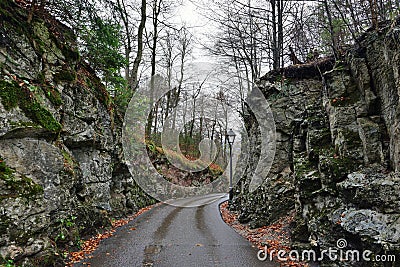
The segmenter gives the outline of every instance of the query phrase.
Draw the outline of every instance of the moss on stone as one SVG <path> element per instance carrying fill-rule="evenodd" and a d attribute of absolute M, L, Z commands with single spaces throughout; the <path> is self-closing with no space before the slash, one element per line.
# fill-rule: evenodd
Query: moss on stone
<path fill-rule="evenodd" d="M 13 198 L 22 197 L 28 199 L 32 199 L 38 195 L 43 194 L 43 188 L 41 185 L 37 184 L 31 179 L 23 175 L 17 178 L 14 174 L 15 171 L 6 165 L 5 161 L 0 156 L 0 178 L 4 183 L 6 188 L 5 189 L 11 193 L 5 194 L 0 195 L 0 201 L 7 198 Z"/>
<path fill-rule="evenodd" d="M 64 160 L 64 168 L 66 172 L 72 175 L 76 174 L 74 172 L 75 163 L 73 158 L 65 149 L 61 149 L 61 152 L 63 156 Z"/>
<path fill-rule="evenodd" d="M 52 23 L 41 17 L 41 14 L 34 14 L 32 21 L 28 24 L 27 20 L 28 14 L 26 9 L 19 8 L 16 4 L 11 1 L 0 1 L 0 13 L 4 18 L 4 19 L 15 30 L 22 36 L 25 35 L 30 41 L 37 52 L 42 55 L 46 54 L 47 59 L 54 60 L 63 57 L 68 61 L 73 62 L 79 61 L 80 57 L 79 51 L 76 42 L 76 37 L 73 31 L 69 28 L 61 23 Z M 17 27 L 12 25 L 20 25 Z"/>
<path fill-rule="evenodd" d="M 344 178 L 355 169 L 353 161 L 351 159 L 344 157 L 341 157 L 337 158 L 330 158 L 332 168 L 332 172 L 334 176 L 340 179 L 340 178 Z"/>
<path fill-rule="evenodd" d="M 88 88 L 105 107 L 109 110 L 111 109 L 111 99 L 109 93 L 101 82 L 101 80 L 97 77 L 96 77 L 95 73 L 91 73 L 87 71 L 84 76 L 80 75 L 80 79 L 85 82 Z"/>
<path fill-rule="evenodd" d="M 5 181 L 11 179 L 13 176 L 14 171 L 10 168 L 9 168 L 1 157 L 0 158 L 0 179 Z"/>
<path fill-rule="evenodd" d="M 347 177 L 348 174 L 354 171 L 358 166 L 352 159 L 345 157 L 340 157 L 336 154 L 329 153 L 333 150 L 330 150 L 326 153 L 322 153 L 322 156 L 320 157 L 319 168 L 320 171 L 329 177 L 329 180 L 334 183 L 340 182 Z"/>
<path fill-rule="evenodd" d="M 33 102 L 35 103 L 28 103 L 24 106 L 23 110 L 24 110 L 26 115 L 41 125 L 48 130 L 52 132 L 59 132 L 62 128 L 62 127 L 59 122 L 55 119 L 49 111 L 41 106 L 38 102 Z M 30 115 L 27 114 L 32 114 Z"/>
<path fill-rule="evenodd" d="M 0 82 L 0 97 L 2 101 L 4 108 L 8 111 L 18 106 L 19 97 L 18 92 L 19 91 L 14 88 L 17 86 L 15 83 L 12 84 L 6 81 L 2 80 Z"/>
<path fill-rule="evenodd" d="M 330 147 L 331 147 L 332 143 L 331 138 L 331 132 L 329 128 L 323 128 L 319 130 L 314 130 L 311 135 L 308 136 L 308 145 L 317 152 L 321 149 L 326 149 Z"/>
<path fill-rule="evenodd" d="M 41 88 L 46 97 L 54 106 L 59 107 L 61 106 L 63 102 L 62 99 L 60 92 L 56 89 L 51 86 L 45 85 L 44 84 Z"/>
<path fill-rule="evenodd" d="M 28 36 L 35 41 L 37 45 L 35 48 L 42 54 L 46 54 L 47 61 L 53 62 L 64 57 L 62 52 L 60 48 L 59 48 L 57 44 L 56 39 L 50 32 L 48 27 L 44 21 L 36 17 L 35 20 L 32 24 L 32 33 Z"/>
<path fill-rule="evenodd" d="M 29 121 L 10 121 L 9 124 L 14 128 L 21 128 L 19 127 L 26 128 L 36 128 L 40 127 L 39 125 L 33 122 Z"/>
<path fill-rule="evenodd" d="M 26 88 L 22 87 L 15 81 L 10 82 L 2 80 L 0 83 L 0 96 L 2 100 L 3 105 L 6 110 L 10 110 L 18 106 L 22 109 L 26 116 L 34 122 L 39 124 L 44 128 L 52 132 L 59 132 L 62 128 L 61 124 L 57 121 L 49 111 L 40 104 L 37 97 L 35 93 Z"/>
<path fill-rule="evenodd" d="M 45 40 L 49 40 L 49 34 L 47 30 L 44 26 L 42 22 L 37 21 L 33 23 L 32 32 L 33 34 L 31 35 L 33 44 L 34 44 L 34 48 L 41 54 L 45 54 L 48 49 L 48 44 L 45 43 Z"/>
<path fill-rule="evenodd" d="M 308 160 L 304 158 L 297 158 L 299 159 L 295 159 L 294 167 L 295 175 L 300 178 L 306 174 L 314 170 L 315 170 L 315 168 L 312 163 Z"/>
<path fill-rule="evenodd" d="M 60 107 L 62 104 L 62 98 L 60 92 L 52 85 L 47 81 L 46 80 L 45 74 L 44 72 L 40 72 L 37 77 L 37 83 L 40 84 L 40 88 L 48 100 L 56 107 Z"/>
<path fill-rule="evenodd" d="M 347 130 L 346 130 L 342 132 L 343 136 L 348 147 L 349 148 L 354 148 L 359 147 L 362 143 L 362 141 L 358 132 Z"/>
<path fill-rule="evenodd" d="M 64 71 L 64 69 L 54 74 L 54 80 L 57 82 L 72 82 L 76 80 L 76 74 L 73 70 L 65 69 Z"/>
<path fill-rule="evenodd" d="M 66 46 L 65 46 L 61 48 L 61 50 L 64 56 L 69 60 L 75 61 L 79 61 L 80 59 L 80 55 L 78 49 L 71 49 L 70 47 Z"/>

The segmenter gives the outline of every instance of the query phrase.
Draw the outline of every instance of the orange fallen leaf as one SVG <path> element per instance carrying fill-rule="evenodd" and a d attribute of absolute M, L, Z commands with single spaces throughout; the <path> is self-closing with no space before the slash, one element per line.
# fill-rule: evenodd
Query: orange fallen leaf
<path fill-rule="evenodd" d="M 279 262 L 280 266 L 295 266 L 293 267 L 307 266 L 307 264 L 303 262 L 299 262 L 289 261 L 289 257 L 283 261 L 278 261 L 276 257 L 277 257 L 277 251 L 283 249 L 288 253 L 291 249 L 289 245 L 290 243 L 290 237 L 289 232 L 285 229 L 288 229 L 290 224 L 294 219 L 294 214 L 291 214 L 282 218 L 276 223 L 271 225 L 263 226 L 259 228 L 254 229 L 250 229 L 248 225 L 243 225 L 239 223 L 237 219 L 238 215 L 234 212 L 228 211 L 228 203 L 227 202 L 220 204 L 220 210 L 223 220 L 235 230 L 240 234 L 252 242 L 253 245 L 257 247 L 261 250 L 265 250 L 265 245 L 267 245 L 267 250 L 269 254 L 272 251 L 276 251 L 273 255 L 278 262 Z"/>
<path fill-rule="evenodd" d="M 80 251 L 76 252 L 69 252 L 69 261 L 66 266 L 72 266 L 76 263 L 78 263 L 87 258 L 94 257 L 90 255 L 90 254 L 97 249 L 99 245 L 101 240 L 111 237 L 115 232 L 117 228 L 124 225 L 128 223 L 141 214 L 160 204 L 156 204 L 151 206 L 140 209 L 138 212 L 131 216 L 126 219 L 116 220 L 111 223 L 113 228 L 103 233 L 99 233 L 93 237 L 88 240 L 84 241 Z M 82 264 L 85 265 L 90 266 L 90 263 L 83 262 Z M 137 230 L 134 227 L 130 230 Z M 108 252 L 107 255 L 111 255 Z"/>

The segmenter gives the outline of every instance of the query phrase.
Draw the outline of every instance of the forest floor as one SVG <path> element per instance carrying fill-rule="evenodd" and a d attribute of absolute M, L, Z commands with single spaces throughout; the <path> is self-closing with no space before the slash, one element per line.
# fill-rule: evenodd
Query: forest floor
<path fill-rule="evenodd" d="M 185 155 L 169 150 L 170 157 L 184 165 L 189 169 L 195 166 L 204 170 L 194 172 L 186 171 L 171 164 L 165 153 L 164 149 L 153 144 L 148 144 L 148 154 L 153 165 L 161 175 L 163 175 L 164 179 L 172 183 L 180 186 L 189 187 L 193 186 L 198 187 L 211 183 L 222 175 L 223 171 L 223 168 L 214 162 L 210 164 L 204 164 L 208 167 L 201 167 L 204 162 L 197 162 L 198 158 L 189 155 Z"/>
<path fill-rule="evenodd" d="M 255 246 L 264 252 L 261 256 L 263 257 L 266 250 L 268 255 L 272 255 L 274 261 L 279 263 L 283 267 L 292 267 L 309 266 L 307 263 L 291 260 L 287 257 L 283 260 L 278 260 L 277 255 L 279 250 L 284 250 L 287 256 L 291 250 L 290 245 L 290 225 L 294 218 L 294 214 L 291 214 L 282 218 L 275 223 L 271 225 L 258 228 L 252 229 L 246 224 L 241 224 L 238 220 L 238 214 L 229 210 L 228 207 L 228 200 L 220 204 L 220 210 L 223 220 L 237 232 L 251 242 Z"/>

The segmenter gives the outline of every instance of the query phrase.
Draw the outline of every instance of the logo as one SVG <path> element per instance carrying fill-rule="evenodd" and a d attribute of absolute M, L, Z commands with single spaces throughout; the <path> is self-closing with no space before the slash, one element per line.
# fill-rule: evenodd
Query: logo
<path fill-rule="evenodd" d="M 147 152 L 146 137 L 146 127 L 151 113 L 155 104 L 167 94 L 170 90 L 163 79 L 155 75 L 147 86 L 140 87 L 133 96 L 126 111 L 122 133 L 122 142 L 125 160 L 131 174 L 137 183 L 145 192 L 159 201 L 166 202 L 173 200 L 204 196 L 209 194 L 229 192 L 229 166 L 226 167 L 221 176 L 210 183 L 199 186 L 181 186 L 167 181 L 157 170 L 153 165 Z M 246 107 L 255 117 L 260 135 L 258 147 L 259 158 L 252 175 L 248 191 L 253 192 L 267 177 L 275 155 L 275 125 L 273 116 L 268 102 L 259 88 L 254 87 L 245 100 Z M 181 107 L 177 105 L 164 121 L 162 128 L 161 137 L 162 150 L 170 164 L 183 171 L 192 172 L 204 171 L 215 159 L 217 154 L 216 143 L 208 138 L 204 138 L 199 144 L 200 157 L 195 160 L 186 159 L 180 148 L 179 141 L 184 125 L 178 111 Z M 250 156 L 249 144 L 251 136 L 246 131 L 246 127 L 232 118 L 237 112 L 227 100 L 223 101 L 208 95 L 196 106 L 196 110 L 208 111 L 197 115 L 207 119 L 211 116 L 218 119 L 219 125 L 223 125 L 226 129 L 233 128 L 239 136 L 233 145 L 232 152 L 233 185 L 237 183 L 243 175 Z M 218 115 L 209 107 L 220 107 L 225 115 L 225 119 Z M 189 202 L 180 202 L 176 206 L 187 207 L 195 205 Z M 219 86 L 211 84 L 208 90 Z"/>
<path fill-rule="evenodd" d="M 361 251 L 354 249 L 345 249 L 349 246 L 346 239 L 339 239 L 336 243 L 336 248 L 329 247 L 328 249 L 318 250 L 311 249 L 299 251 L 300 250 L 282 250 L 270 249 L 266 246 L 262 249 L 258 251 L 257 256 L 258 260 L 263 261 L 267 260 L 272 261 L 275 259 L 282 262 L 289 261 L 307 261 L 320 262 L 325 260 L 329 261 L 348 262 L 358 262 L 362 261 L 371 262 L 396 262 L 396 255 L 393 254 L 375 255 L 372 251 L 368 250 Z"/>

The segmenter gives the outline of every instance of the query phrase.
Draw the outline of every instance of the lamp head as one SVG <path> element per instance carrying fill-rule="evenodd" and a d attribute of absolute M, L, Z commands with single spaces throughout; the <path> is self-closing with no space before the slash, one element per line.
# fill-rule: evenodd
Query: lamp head
<path fill-rule="evenodd" d="M 233 144 L 235 140 L 236 135 L 234 131 L 231 129 L 227 132 L 226 137 L 228 141 L 229 145 L 233 145 Z"/>

